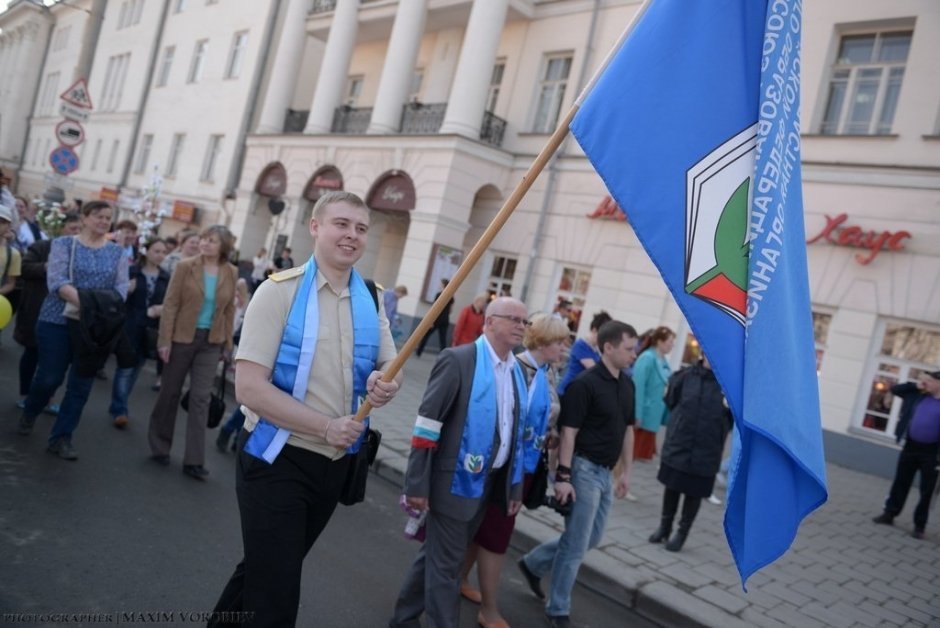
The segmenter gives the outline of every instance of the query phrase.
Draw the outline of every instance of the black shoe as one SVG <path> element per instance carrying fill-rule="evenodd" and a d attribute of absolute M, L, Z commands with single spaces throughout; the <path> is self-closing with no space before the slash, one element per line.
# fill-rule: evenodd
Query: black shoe
<path fill-rule="evenodd" d="M 558 616 L 546 615 L 547 625 L 551 628 L 574 628 L 569 616 Z"/>
<path fill-rule="evenodd" d="M 893 525 L 893 521 L 894 517 L 885 512 L 873 518 L 872 521 L 877 524 Z"/>
<path fill-rule="evenodd" d="M 925 539 L 925 530 L 923 529 L 916 529 L 912 532 L 911 536 L 916 539 L 921 540 Z"/>
<path fill-rule="evenodd" d="M 186 475 L 198 480 L 204 481 L 210 472 L 201 465 L 184 465 L 182 471 Z"/>
<path fill-rule="evenodd" d="M 150 456 L 151 460 L 163 466 L 169 466 L 170 462 L 170 456 L 168 455 L 155 454 Z"/>
<path fill-rule="evenodd" d="M 522 574 L 530 589 L 537 598 L 541 600 L 545 600 L 545 595 L 542 589 L 539 576 L 538 577 L 530 570 L 525 562 L 524 558 L 520 558 L 517 563 Z"/>
<path fill-rule="evenodd" d="M 647 540 L 651 543 L 662 543 L 668 539 L 672 531 L 673 519 L 663 519 L 660 525 L 657 529 Z"/>
<path fill-rule="evenodd" d="M 23 435 L 29 435 L 32 431 L 36 421 L 37 416 L 30 417 L 25 412 L 22 413 L 18 423 L 17 430 L 18 434 Z"/>
<path fill-rule="evenodd" d="M 77 460 L 78 456 L 74 448 L 70 442 L 64 438 L 61 438 L 47 447 L 47 452 L 55 455 L 64 460 L 72 461 Z"/>

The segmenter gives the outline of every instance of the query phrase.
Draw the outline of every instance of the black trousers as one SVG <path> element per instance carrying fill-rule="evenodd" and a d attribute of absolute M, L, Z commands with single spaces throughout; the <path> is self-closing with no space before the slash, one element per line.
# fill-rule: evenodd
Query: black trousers
<path fill-rule="evenodd" d="M 348 467 L 348 456 L 334 462 L 317 453 L 287 445 L 271 465 L 242 451 L 249 433 L 242 429 L 238 438 L 238 460 L 236 466 L 236 490 L 241 520 L 244 554 L 216 604 L 215 613 L 244 612 L 246 621 L 229 624 L 210 621 L 209 626 L 283 627 L 296 625 L 303 560 L 335 511 Z"/>
<path fill-rule="evenodd" d="M 920 498 L 914 512 L 915 529 L 923 530 L 927 524 L 930 501 L 938 479 L 938 443 L 919 443 L 908 438 L 899 456 L 896 474 L 884 507 L 884 512 L 893 517 L 897 516 L 902 510 L 916 474 L 919 470 L 921 475 L 920 482 Z"/>
<path fill-rule="evenodd" d="M 441 324 L 435 324 L 426 334 L 422 339 L 416 352 L 419 356 L 422 354 L 428 341 L 435 332 L 437 333 L 441 352 L 447 347 L 447 333 L 449 325 L 449 321 L 445 321 Z"/>

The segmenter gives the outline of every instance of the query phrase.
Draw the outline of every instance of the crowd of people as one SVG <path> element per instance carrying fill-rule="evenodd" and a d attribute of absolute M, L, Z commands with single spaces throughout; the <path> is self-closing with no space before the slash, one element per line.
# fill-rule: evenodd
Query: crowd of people
<path fill-rule="evenodd" d="M 376 409 L 394 399 L 402 378 L 383 378 L 402 332 L 397 302 L 409 294 L 405 285 L 375 293 L 352 267 L 364 252 L 370 212 L 355 194 L 326 194 L 314 208 L 311 226 L 315 255 L 298 267 L 287 248 L 272 262 L 261 248 L 244 280 L 229 261 L 235 238 L 220 225 L 167 238 L 142 237 L 132 219 L 115 222 L 114 208 L 105 201 L 88 202 L 45 229 L 25 199 L 16 229 L 8 208 L 0 205 L 0 235 L 16 231 L 16 244 L 1 249 L 5 281 L 20 292 L 14 337 L 21 345 L 19 433 L 29 436 L 43 411 L 58 415 L 48 437 L 47 451 L 67 461 L 79 458 L 74 441 L 90 391 L 110 356 L 116 356 L 109 413 L 115 428 L 124 429 L 142 412 L 130 409 L 133 390 L 146 360 L 156 360 L 158 396 L 149 414 L 148 439 L 151 460 L 169 466 L 178 408 L 189 380 L 182 470 L 187 476 L 204 481 L 206 426 L 214 381 L 237 347 L 235 379 L 239 405 L 218 432 L 217 448 L 238 450 L 237 489 L 246 552 L 216 604 L 219 612 L 250 610 L 261 625 L 291 625 L 295 620 L 302 561 L 335 508 L 364 426 L 352 418 L 362 397 Z M 414 431 L 403 497 L 408 507 L 426 512 L 423 544 L 403 585 L 389 625 L 412 626 L 426 613 L 430 626 L 455 626 L 460 596 L 480 604 L 479 623 L 485 627 L 506 627 L 498 606 L 499 582 L 516 517 L 523 503 L 536 508 L 544 501 L 565 514 L 566 529 L 559 539 L 536 548 L 517 563 L 532 591 L 545 601 L 550 625 L 567 626 L 572 588 L 585 553 L 600 542 L 612 498 L 628 496 L 633 460 L 653 458 L 657 432 L 671 414 L 659 477 L 665 488 L 662 526 L 649 540 L 680 549 L 704 492 L 710 494 L 730 416 L 706 362 L 672 377 L 666 360 L 676 336 L 665 326 L 643 333 L 601 311 L 592 318 L 587 335 L 571 343 L 570 316 L 561 311 L 535 314 L 513 297 L 481 293 L 459 311 L 451 342 L 447 342 L 452 298 L 418 348 L 419 355 L 435 335 L 441 349 L 426 387 Z M 668 539 L 680 496 L 686 497 L 678 532 Z M 553 573 L 547 597 L 540 579 Z M 709 446 L 708 460 L 689 451 Z M 715 402 L 701 403 L 704 388 Z M 60 404 L 51 403 L 64 385 Z"/>

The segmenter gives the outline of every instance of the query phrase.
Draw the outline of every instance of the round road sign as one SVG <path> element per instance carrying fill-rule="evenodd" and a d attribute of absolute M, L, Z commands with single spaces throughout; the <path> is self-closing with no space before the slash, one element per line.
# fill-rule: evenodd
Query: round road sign
<path fill-rule="evenodd" d="M 59 146 L 50 153 L 49 160 L 50 164 L 55 172 L 61 175 L 67 175 L 79 168 L 79 159 L 73 149 L 66 146 Z"/>
<path fill-rule="evenodd" d="M 61 145 L 68 147 L 72 147 L 77 146 L 83 142 L 85 138 L 84 134 L 84 130 L 81 124 L 76 121 L 67 119 L 60 122 L 57 126 L 55 130 L 56 135 Z"/>

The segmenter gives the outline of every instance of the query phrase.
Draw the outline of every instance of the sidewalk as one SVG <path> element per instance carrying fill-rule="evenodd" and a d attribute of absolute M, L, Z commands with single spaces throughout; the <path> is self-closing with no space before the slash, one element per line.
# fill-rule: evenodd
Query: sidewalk
<path fill-rule="evenodd" d="M 893 527 L 873 525 L 870 518 L 878 513 L 889 486 L 888 480 L 828 465 L 830 501 L 805 521 L 791 549 L 780 559 L 751 577 L 744 594 L 722 528 L 723 507 L 704 502 L 683 551 L 674 554 L 646 540 L 659 523 L 662 487 L 656 479 L 656 462 L 635 465 L 631 491 L 639 499 L 635 502 L 615 500 L 602 546 L 588 553 L 578 579 L 594 586 L 622 604 L 663 625 L 732 627 L 759 626 L 793 626 L 798 628 L 865 626 L 940 626 L 940 552 L 939 513 L 934 512 L 924 541 L 913 540 L 911 514 L 917 490 L 915 485 L 906 508 Z M 375 471 L 400 484 L 406 463 L 414 419 L 435 355 L 410 358 L 405 366 L 406 382 L 393 404 L 374 413 L 374 424 L 384 435 Z M 551 510 L 523 511 L 517 520 L 514 542 L 526 548 L 557 536 L 563 528 L 563 520 Z M 507 565 L 503 577 L 520 579 L 513 565 Z"/>

